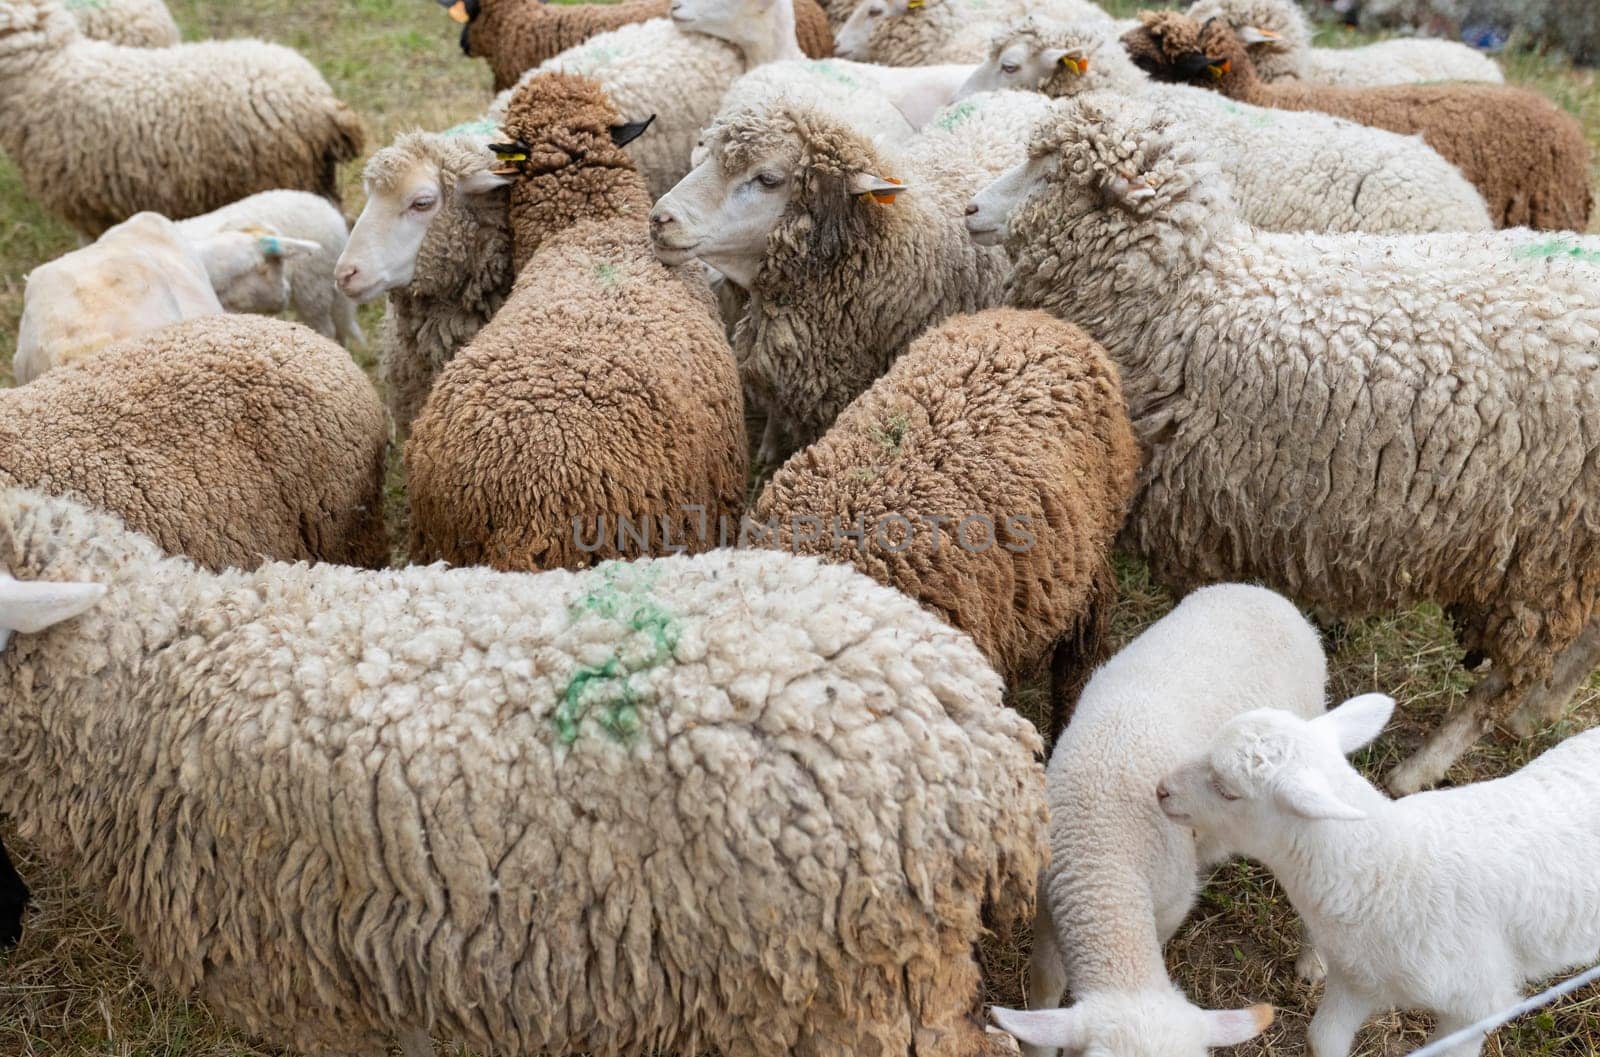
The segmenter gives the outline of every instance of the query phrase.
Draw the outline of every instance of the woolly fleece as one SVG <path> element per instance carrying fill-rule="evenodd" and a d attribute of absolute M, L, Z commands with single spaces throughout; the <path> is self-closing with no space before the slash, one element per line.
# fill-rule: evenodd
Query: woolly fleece
<path fill-rule="evenodd" d="M 1272 231 L 1407 233 L 1490 230 L 1494 226 L 1481 196 L 1460 171 L 1420 140 L 1313 112 L 1278 111 L 1226 99 L 1199 88 L 1153 82 L 1132 63 L 1105 22 L 1053 23 L 1028 17 L 995 36 L 988 62 L 993 67 L 1006 50 L 1022 44 L 1034 55 L 1057 47 L 1088 57 L 1088 71 L 1077 73 L 1058 63 L 1043 83 L 1024 84 L 1054 98 L 1069 98 L 1093 91 L 1116 92 L 1166 112 L 1188 129 L 1191 143 L 1229 179 L 1244 221 Z"/>
<path fill-rule="evenodd" d="M 88 38 L 133 47 L 159 48 L 178 44 L 181 38 L 179 28 L 162 0 L 69 0 L 67 6 L 83 35 Z"/>
<path fill-rule="evenodd" d="M 774 553 L 730 551 L 534 576 L 430 567 L 373 573 L 330 566 L 272 565 L 251 573 L 206 574 L 78 505 L 17 491 L 0 494 L 0 563 L 22 580 L 91 579 L 109 591 L 86 615 L 37 635 L 17 635 L 0 658 L 0 803 L 41 850 L 107 903 L 158 982 L 199 996 L 234 1023 L 303 1054 L 377 1057 L 399 1030 L 427 1030 L 478 1052 L 721 1055 L 910 1053 L 962 1057 L 1005 1052 L 984 1035 L 976 946 L 986 925 L 1012 926 L 1031 911 L 1045 824 L 1038 735 L 1001 701 L 1002 684 L 966 636 L 853 570 Z"/>
<path fill-rule="evenodd" d="M 1102 658 L 1107 617 L 1117 593 L 1108 553 L 1132 497 L 1139 459 L 1114 366 L 1083 331 L 1039 313 L 999 309 L 948 320 L 919 338 L 881 379 L 849 405 L 823 438 L 789 460 L 770 481 L 753 511 L 758 522 L 777 521 L 775 546 L 847 562 L 885 585 L 900 589 L 967 633 L 1009 682 L 1028 677 L 1054 653 L 1056 713 L 1050 726 L 1058 731 L 1082 681 Z M 834 527 L 866 526 L 865 543 L 835 537 Z"/>
<path fill-rule="evenodd" d="M 716 545 L 718 519 L 739 517 L 746 485 L 748 449 L 737 370 L 701 268 L 668 269 L 650 251 L 643 180 L 608 130 L 623 121 L 593 79 L 545 73 L 524 81 L 512 96 L 505 121 L 506 134 L 529 145 L 526 171 L 512 184 L 510 214 L 520 277 L 506 306 L 442 372 L 405 448 L 412 512 L 414 558 L 524 570 L 585 566 L 622 553 L 617 517 L 651 522 L 650 552 L 671 551 L 666 539 L 696 552 Z M 610 543 L 585 551 L 608 524 Z"/>
<path fill-rule="evenodd" d="M 1077 322 L 1108 349 L 1120 369 L 1135 428 L 1149 450 L 1127 536 L 1165 581 L 1181 587 L 1225 580 L 1256 580 L 1333 614 L 1355 616 L 1433 600 L 1451 612 L 1466 650 L 1489 657 L 1507 687 L 1493 702 L 1469 699 L 1462 721 L 1473 736 L 1498 721 L 1549 674 L 1554 657 L 1577 639 L 1600 597 L 1600 396 L 1600 242 L 1528 232 L 1399 236 L 1272 234 L 1242 224 L 1224 182 L 1185 142 L 1103 94 L 1066 104 L 1032 144 L 1033 155 L 1059 164 L 1010 218 L 1006 247 L 1014 258 L 1009 300 Z M 1124 175 L 1140 198 L 1121 206 L 1115 188 Z"/>
<path fill-rule="evenodd" d="M 259 191 L 282 188 L 312 191 L 337 202 L 336 169 L 360 153 L 363 137 L 359 121 L 309 62 L 288 48 L 249 40 L 186 44 L 160 49 L 132 48 L 84 39 L 58 0 L 3 0 L 0 4 L 0 144 L 16 165 L 31 196 L 91 237 L 135 213 L 149 210 L 177 220 L 208 212 Z"/>
<path fill-rule="evenodd" d="M 1260 80 L 1244 47 L 1224 20 L 1202 25 L 1172 11 L 1143 15 L 1144 22 L 1123 39 L 1134 60 L 1159 80 L 1183 81 L 1179 65 L 1200 55 L 1226 63 L 1225 72 L 1213 77 L 1204 67 L 1195 81 L 1240 101 L 1285 110 L 1315 110 L 1408 135 L 1418 134 L 1478 187 L 1497 226 L 1585 231 L 1593 204 L 1588 145 L 1577 119 L 1534 91 L 1502 85 L 1465 83 L 1344 88 Z"/>
<path fill-rule="evenodd" d="M 841 39 L 839 54 L 856 60 L 894 66 L 916 66 L 937 64 L 979 62 L 986 56 L 992 35 L 1013 19 L 1029 14 L 1061 21 L 1100 20 L 1111 26 L 1110 17 L 1090 0 L 924 0 L 919 7 L 903 11 L 893 4 L 869 31 L 864 46 L 849 47 L 855 33 Z"/>
<path fill-rule="evenodd" d="M 0 487 L 17 486 L 70 495 L 115 513 L 170 553 L 185 555 L 208 568 L 254 567 L 264 560 L 308 560 L 381 568 L 389 560 L 382 513 L 386 423 L 374 388 L 344 350 L 298 325 L 256 316 L 217 316 L 188 321 L 111 347 L 95 358 L 58 368 L 26 386 L 0 391 Z"/>
<path fill-rule="evenodd" d="M 1440 81 L 1475 81 L 1503 84 L 1504 75 L 1492 58 L 1460 42 L 1420 37 L 1393 39 L 1353 48 L 1313 48 L 1310 20 L 1292 0 L 1201 0 L 1187 11 L 1190 18 L 1202 23 L 1220 17 L 1236 30 L 1248 26 L 1278 34 L 1278 39 L 1248 46 L 1249 55 L 1262 81 L 1297 80 L 1313 84 L 1362 87 Z"/>

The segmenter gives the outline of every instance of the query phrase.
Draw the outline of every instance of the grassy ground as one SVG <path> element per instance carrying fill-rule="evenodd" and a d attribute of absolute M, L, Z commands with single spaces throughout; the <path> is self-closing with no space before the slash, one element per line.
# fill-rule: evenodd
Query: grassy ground
<path fill-rule="evenodd" d="M 204 1008 L 144 985 L 129 947 L 71 878 L 48 867 L 0 826 L 36 894 L 24 945 L 0 959 L 0 1057 L 241 1057 L 272 1054 L 218 1024 Z M 408 126 L 439 128 L 476 116 L 490 96 L 487 70 L 460 57 L 455 29 L 432 0 L 352 0 L 310 4 L 297 0 L 168 0 L 189 38 L 255 35 L 289 44 L 312 58 L 344 98 L 364 115 L 372 149 Z M 1264 869 L 1238 863 L 1219 870 L 1192 921 L 1169 950 L 1174 975 L 1197 1001 L 1219 1007 L 1271 1000 L 1283 1013 L 1262 1042 L 1235 1051 L 1257 1057 L 1288 1057 L 1304 1052 L 1304 1026 L 1318 995 L 1295 981 L 1291 967 L 1298 944 L 1293 916 Z M 1459 655 L 1436 610 L 1426 609 L 1347 626 L 1330 645 L 1334 696 L 1381 688 L 1403 704 L 1402 722 L 1361 762 L 1377 774 L 1407 753 L 1471 683 L 1457 665 Z M 0 350 L 13 349 L 25 272 L 75 245 L 72 233 L 29 201 L 11 164 L 0 156 Z M 1489 1045 L 1489 1057 L 1575 1057 L 1600 1053 L 1600 993 L 1592 989 L 1508 1030 Z M 1528 744 L 1496 739 L 1481 745 L 1451 776 L 1458 781 L 1502 775 L 1569 733 L 1600 722 L 1600 679 L 1582 692 L 1570 719 Z M 1516 56 L 1507 62 L 1511 79 L 1537 87 L 1580 116 L 1600 153 L 1600 86 L 1593 72 L 1577 72 L 1535 56 Z M 1172 605 L 1136 562 L 1120 568 L 1123 596 L 1115 618 L 1119 641 L 1126 641 Z M 1410 1052 L 1428 1030 L 1422 1018 L 1393 1016 L 1375 1021 L 1362 1037 L 1360 1054 L 1388 1056 Z M 1010 1001 L 1017 997 L 1023 951 L 994 951 L 996 992 Z M 349 212 L 360 207 L 358 165 L 343 174 Z M 1014 703 L 1030 713 L 1043 706 L 1040 690 L 1019 690 Z M 1359 43 L 1348 31 L 1333 29 L 1322 43 Z M 9 384 L 9 356 L 0 352 L 0 384 Z M 376 334 L 377 308 L 369 308 L 362 322 Z M 1124 14 L 1139 6 L 1127 0 L 1106 4 Z"/>

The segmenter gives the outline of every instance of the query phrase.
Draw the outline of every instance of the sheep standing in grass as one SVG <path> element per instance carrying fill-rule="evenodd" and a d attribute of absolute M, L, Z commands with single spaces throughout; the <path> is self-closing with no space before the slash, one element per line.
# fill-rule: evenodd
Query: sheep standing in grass
<path fill-rule="evenodd" d="M 1390 801 L 1343 759 L 1377 737 L 1392 712 L 1394 701 L 1376 693 L 1356 698 L 1313 720 L 1270 708 L 1235 717 L 1222 727 L 1210 748 L 1166 778 L 1159 795 L 1167 816 L 1270 867 L 1327 961 L 1327 989 L 1308 1029 L 1312 1057 L 1346 1057 L 1364 1020 L 1392 1008 L 1421 1008 L 1436 1013 L 1438 1039 L 1517 1004 L 1523 984 L 1594 962 L 1600 946 L 1600 730 L 1574 736 L 1507 778 Z M 1451 1057 L 1478 1057 L 1482 1036 L 1450 1050 Z"/>
<path fill-rule="evenodd" d="M 1388 779 L 1399 793 L 1434 784 L 1486 730 L 1515 714 L 1519 733 L 1555 717 L 1600 658 L 1600 525 L 1586 513 L 1600 498 L 1600 367 L 1600 240 L 1519 232 L 1401 236 L 1271 234 L 1241 223 L 1224 182 L 1187 144 L 1114 98 L 1091 96 L 1066 104 L 1033 143 L 1031 159 L 976 197 L 968 223 L 987 240 L 1003 239 L 1014 263 L 1009 299 L 1076 322 L 1107 347 L 1117 364 L 1147 460 L 1126 536 L 1164 579 L 1178 585 L 1255 579 L 1333 615 L 1353 616 L 1434 600 L 1450 613 L 1469 657 L 1494 664 L 1426 744 Z"/>
<path fill-rule="evenodd" d="M 1227 100 L 1200 88 L 1151 82 L 1124 52 L 1111 27 L 1102 21 L 1066 24 L 1026 17 L 995 36 L 988 60 L 972 74 L 961 95 L 1015 89 L 1066 99 L 1094 91 L 1116 92 L 1171 115 L 1186 128 L 1192 144 L 1231 181 L 1242 218 L 1255 226 L 1276 231 L 1367 232 L 1386 233 L 1489 230 L 1494 226 L 1480 194 L 1463 175 L 1422 141 L 1317 113 L 1276 111 Z"/>
<path fill-rule="evenodd" d="M 1263 588 L 1234 584 L 1203 588 L 1190 595 L 1094 673 L 1051 757 L 1046 778 L 1052 855 L 1041 879 L 1028 992 L 1030 1012 L 995 1009 L 995 1022 L 1030 1046 L 1029 1057 L 1042 1057 L 1063 1046 L 1069 1054 L 1105 1053 L 1123 1057 L 1203 1057 L 1208 1047 L 1234 1045 L 1258 1034 L 1273 1019 L 1270 1006 L 1226 1013 L 1199 1010 L 1169 981 L 1162 949 L 1194 907 L 1204 874 L 1226 858 L 1233 844 L 1203 840 L 1163 817 L 1154 794 L 1160 780 L 1208 743 L 1222 723 L 1255 707 L 1281 707 L 1308 718 L 1322 713 L 1327 669 L 1318 634 L 1290 602 Z M 1075 1002 L 1069 1009 L 1055 1009 L 1068 990 Z"/>
<path fill-rule="evenodd" d="M 241 264 L 207 258 L 207 268 L 220 301 L 228 311 L 275 314 L 294 308 L 301 320 L 324 337 L 333 338 L 348 346 L 365 342 L 353 303 L 335 287 L 335 264 L 347 245 L 348 229 L 342 212 L 324 197 L 299 191 L 264 191 L 202 216 L 179 222 L 178 229 L 186 238 L 203 243 L 229 232 L 259 232 L 268 238 L 259 244 L 271 256 L 283 258 L 282 270 L 288 281 L 287 289 L 274 293 L 262 284 L 240 279 Z"/>
<path fill-rule="evenodd" d="M 1014 0 L 862 0 L 838 34 L 836 50 L 841 57 L 893 66 L 917 66 L 941 63 L 979 62 L 988 54 L 990 38 L 1010 20 L 1028 14 L 1064 21 L 1096 20 L 1112 28 L 1110 17 L 1090 0 L 1044 0 L 1035 4 Z"/>
<path fill-rule="evenodd" d="M 308 1055 L 379 1054 L 398 1035 L 410 1054 L 429 1054 L 428 1035 L 504 1057 L 550 1054 L 923 1054 L 929 1057 L 999 1057 L 1007 1047 L 979 1025 L 983 994 L 974 949 L 988 927 L 1005 930 L 1030 914 L 1045 847 L 1039 736 L 1001 701 L 1002 684 L 966 635 L 851 569 L 782 554 L 729 551 L 534 575 L 430 567 L 381 572 L 288 564 L 211 575 L 75 502 L 10 489 L 0 500 L 0 767 L 0 807 L 20 821 L 22 834 L 107 903 L 158 982 L 201 998 L 238 1026 Z"/>
<path fill-rule="evenodd" d="M 86 38 L 127 46 L 153 48 L 166 47 L 178 44 L 181 38 L 179 29 L 163 0 L 66 0 L 66 5 L 81 32 Z"/>
<path fill-rule="evenodd" d="M 0 143 L 18 169 L 30 194 L 81 232 L 93 236 L 142 210 L 179 220 L 216 209 L 259 191 L 282 188 L 312 191 L 337 202 L 337 169 L 361 152 L 360 122 L 309 62 L 288 48 L 256 41 L 206 42 L 156 49 L 133 48 L 84 39 L 60 0 L 0 0 Z"/>
<path fill-rule="evenodd" d="M 734 345 L 749 396 L 768 421 L 760 458 L 769 465 L 821 436 L 847 404 L 872 384 L 919 333 L 950 315 L 994 307 L 1001 295 L 1006 261 L 969 243 L 959 223 L 962 204 L 985 177 L 983 168 L 943 140 L 924 152 L 884 147 L 836 111 L 783 96 L 722 115 L 704 136 L 705 160 L 651 212 L 651 232 L 658 257 L 674 265 L 697 257 L 751 294 L 745 313 L 735 328 Z"/>
<path fill-rule="evenodd" d="M 1502 84 L 1504 75 L 1492 58 L 1460 42 L 1423 38 L 1400 38 L 1352 48 L 1312 48 L 1312 30 L 1307 18 L 1293 0 L 1201 0 L 1188 11 L 1189 17 L 1202 23 L 1219 17 L 1240 34 L 1259 77 L 1266 82 L 1289 80 L 1312 84 L 1365 87 L 1438 81 L 1476 81 Z"/>
<path fill-rule="evenodd" d="M 616 3 L 603 2 L 564 4 L 538 0 L 439 0 L 457 19 L 467 19 L 461 30 L 461 48 L 468 57 L 485 59 L 493 74 L 494 91 L 509 90 L 524 73 L 567 49 L 579 46 L 592 37 L 630 24 L 669 17 L 672 0 L 622 0 Z M 795 27 L 798 45 L 808 58 L 825 58 L 833 54 L 833 41 L 826 15 L 814 0 L 794 0 Z"/>
<path fill-rule="evenodd" d="M 1157 79 L 1212 87 L 1236 101 L 1294 111 L 1318 111 L 1408 135 L 1418 134 L 1477 186 L 1498 226 L 1585 231 L 1593 205 L 1589 147 L 1578 119 L 1535 92 L 1503 85 L 1465 83 L 1346 88 L 1288 82 L 1266 83 L 1258 77 L 1244 45 L 1225 20 L 1217 19 L 1204 25 L 1174 12 L 1146 13 L 1143 24 L 1123 39 L 1135 62 Z"/>
<path fill-rule="evenodd" d="M 405 448 L 413 528 L 412 558 L 519 570 L 578 567 L 625 554 L 701 551 L 719 544 L 718 521 L 739 516 L 747 483 L 747 446 L 738 371 L 703 275 L 699 268 L 668 269 L 649 250 L 645 188 L 623 147 L 640 129 L 626 126 L 593 79 L 543 73 L 522 82 L 509 103 L 505 124 L 523 173 L 511 186 L 510 211 L 519 281 L 495 318 L 441 372 Z"/>
<path fill-rule="evenodd" d="M 380 341 L 378 370 L 397 435 L 404 436 L 427 396 L 438 371 L 491 319 L 507 298 L 514 277 L 505 180 L 492 174 L 493 156 L 487 149 L 489 123 L 454 133 L 408 132 L 369 159 L 363 177 L 368 199 L 334 271 L 340 291 L 358 305 L 387 294 L 387 309 Z"/>
<path fill-rule="evenodd" d="M 754 511 L 755 520 L 774 529 L 773 546 L 845 562 L 918 600 L 970 635 L 1007 681 L 1021 681 L 1049 661 L 1052 678 L 1052 731 L 1061 730 L 1081 683 L 1103 655 L 1104 632 L 1117 591 L 1108 553 L 1131 498 L 1139 460 L 1114 366 L 1080 329 L 1040 314 L 1001 309 L 948 320 L 917 339 L 886 375 L 853 402 L 821 439 L 789 460 L 769 482 Z"/>

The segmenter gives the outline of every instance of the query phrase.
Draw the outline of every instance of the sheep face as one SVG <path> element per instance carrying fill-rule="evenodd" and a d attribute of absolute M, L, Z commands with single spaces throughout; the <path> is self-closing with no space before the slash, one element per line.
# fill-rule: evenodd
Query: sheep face
<path fill-rule="evenodd" d="M 796 158 L 784 151 L 765 156 L 731 171 L 715 150 L 656 204 L 650 215 L 650 232 L 655 253 L 664 263 L 677 264 L 697 257 L 739 285 L 749 288 L 765 256 L 768 242 L 786 212 L 794 195 Z"/>
<path fill-rule="evenodd" d="M 835 36 L 835 54 L 840 57 L 860 61 L 869 61 L 871 57 L 871 39 L 877 28 L 912 13 L 926 4 L 929 0 L 864 0 L 855 9 Z"/>
<path fill-rule="evenodd" d="M 965 222 L 969 235 L 976 244 L 985 246 L 1002 245 L 1007 237 L 1009 220 L 1020 205 L 1048 184 L 1059 168 L 1059 156 L 1052 153 L 1041 153 L 1006 171 L 972 198 L 967 206 Z"/>
<path fill-rule="evenodd" d="M 1271 1006 L 1259 1005 L 1236 1011 L 1206 1011 L 1193 1005 L 1174 989 L 1156 988 L 1134 993 L 1105 992 L 1087 995 L 1072 1008 L 1022 1011 L 995 1008 L 991 1013 L 997 1025 L 1024 1043 L 1063 1050 L 1068 1057 L 1205 1057 L 1209 1048 L 1238 1045 L 1260 1034 L 1275 1018 Z"/>
<path fill-rule="evenodd" d="M 1239 716 L 1223 726 L 1209 752 L 1178 769 L 1161 782 L 1155 793 L 1162 811 L 1174 822 L 1193 828 L 1200 837 L 1249 853 L 1262 846 L 1264 837 L 1282 828 L 1285 820 L 1356 821 L 1368 815 L 1338 792 L 1350 779 L 1360 780 L 1344 756 L 1370 743 L 1381 732 L 1395 705 L 1392 699 L 1380 694 L 1367 694 L 1348 701 L 1310 722 L 1280 709 L 1262 709 Z"/>
<path fill-rule="evenodd" d="M 368 200 L 353 228 L 347 244 L 335 267 L 335 279 L 342 293 L 357 303 L 366 303 L 390 291 L 407 287 L 413 279 L 430 230 L 442 211 L 452 206 L 471 208 L 492 192 L 509 184 L 507 180 L 488 171 L 489 156 L 482 156 L 482 169 L 454 175 L 436 160 L 425 156 L 398 159 L 384 156 L 401 149 L 398 145 L 376 156 L 369 165 L 366 186 Z"/>
<path fill-rule="evenodd" d="M 1085 26 L 1082 32 L 1061 33 L 1058 46 L 1046 43 L 1028 20 L 1014 31 L 997 40 L 989 58 L 975 70 L 956 95 L 960 99 L 980 92 L 1004 90 L 1042 91 L 1058 72 L 1066 72 L 1069 86 L 1086 82 L 1092 58 L 1105 39 Z"/>
<path fill-rule="evenodd" d="M 290 300 L 290 283 L 286 265 L 293 260 L 307 258 L 321 252 L 322 246 L 313 241 L 283 237 L 267 228 L 224 231 L 194 242 L 193 247 L 200 258 L 219 300 L 230 312 L 274 314 L 287 308 Z"/>
<path fill-rule="evenodd" d="M 750 23 L 764 19 L 773 7 L 776 0 L 673 0 L 669 10 L 669 17 L 681 29 L 733 41 L 741 40 L 749 31 Z"/>

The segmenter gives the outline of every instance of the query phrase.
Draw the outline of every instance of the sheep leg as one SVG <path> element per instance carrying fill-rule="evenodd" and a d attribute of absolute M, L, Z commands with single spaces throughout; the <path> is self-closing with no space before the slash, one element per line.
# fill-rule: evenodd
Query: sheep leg
<path fill-rule="evenodd" d="M 1509 729 L 1520 738 L 1526 738 L 1563 717 L 1573 695 L 1600 663 L 1600 617 L 1588 623 L 1578 638 L 1557 657 L 1550 676 L 1542 686 L 1530 693 L 1508 723 Z"/>
<path fill-rule="evenodd" d="M 1053 741 L 1068 724 L 1082 689 L 1095 668 L 1104 661 L 1109 650 L 1111 613 L 1119 595 L 1114 571 L 1109 560 L 1104 560 L 1096 574 L 1084 611 L 1053 647 L 1050 665 L 1051 687 L 1051 708 L 1047 735 Z"/>
<path fill-rule="evenodd" d="M 1430 1044 L 1466 1028 L 1480 1019 L 1493 1013 L 1498 1007 L 1488 1007 L 1477 1015 L 1465 1015 L 1449 1013 L 1440 1013 L 1437 1018 L 1436 1028 L 1427 1041 Z M 1454 1047 L 1446 1052 L 1446 1057 L 1479 1057 L 1482 1051 L 1484 1036 L 1480 1035 L 1474 1039 Z M 1513 1004 L 1517 1000 L 1513 998 L 1506 1005 Z"/>
<path fill-rule="evenodd" d="M 1314 985 L 1323 981 L 1327 975 L 1326 965 L 1315 945 L 1309 928 L 1302 922 L 1300 926 L 1301 951 L 1296 961 L 1295 968 L 1297 977 L 1308 985 Z"/>
<path fill-rule="evenodd" d="M 1492 703 L 1508 691 L 1509 681 L 1503 669 L 1497 666 L 1481 677 L 1459 706 L 1449 714 L 1439 728 L 1416 753 L 1392 771 L 1385 783 L 1394 795 L 1403 796 L 1437 784 L 1457 760 L 1475 744 L 1488 729 Z"/>
<path fill-rule="evenodd" d="M 0 950 L 16 946 L 22 934 L 22 917 L 30 896 L 29 890 L 13 866 L 1 841 L 0 844 Z"/>
<path fill-rule="evenodd" d="M 786 432 L 779 413 L 771 410 L 768 416 L 761 443 L 757 455 L 757 462 L 765 467 L 775 467 L 782 462 L 786 443 Z"/>
<path fill-rule="evenodd" d="M 1029 1009 L 1047 1009 L 1059 1007 L 1067 987 L 1064 959 L 1057 943 L 1053 919 L 1049 909 L 1049 900 L 1044 890 L 1044 878 L 1041 873 L 1027 981 L 1027 1005 Z M 1021 1047 L 1022 1057 L 1051 1057 L 1056 1051 L 1052 1048 L 1026 1044 Z"/>
<path fill-rule="evenodd" d="M 396 1033 L 403 1057 L 434 1057 L 434 1050 L 431 1039 L 426 1031 L 416 1028 L 405 1028 Z"/>
<path fill-rule="evenodd" d="M 1348 1057 L 1357 1033 L 1362 1025 L 1375 1009 L 1375 1004 L 1349 984 L 1340 973 L 1329 971 L 1326 992 L 1309 1025 L 1308 1038 L 1311 1057 Z"/>

